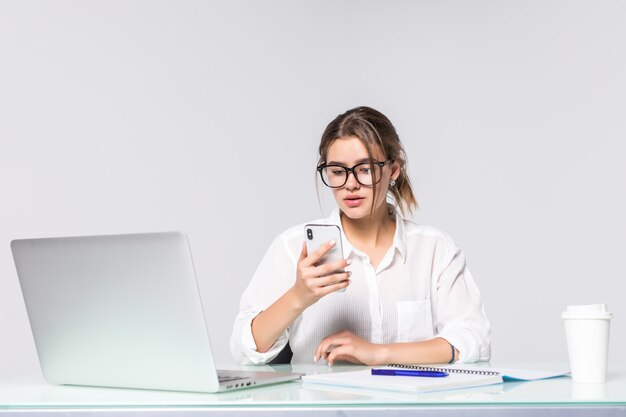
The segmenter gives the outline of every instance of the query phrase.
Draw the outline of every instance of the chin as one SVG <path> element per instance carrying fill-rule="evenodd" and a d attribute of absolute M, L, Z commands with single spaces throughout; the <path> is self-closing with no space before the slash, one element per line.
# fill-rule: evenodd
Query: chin
<path fill-rule="evenodd" d="M 344 204 L 342 200 L 341 202 L 337 201 L 338 205 L 344 215 L 353 220 L 359 220 L 367 218 L 371 215 L 375 216 L 383 207 L 387 208 L 387 202 L 385 201 L 377 206 L 373 210 L 368 200 L 367 204 L 363 204 L 357 207 L 350 207 Z"/>
<path fill-rule="evenodd" d="M 369 216 L 371 211 L 371 207 L 349 207 L 341 204 L 341 210 L 344 215 L 351 219 L 355 220 L 362 219 Z"/>

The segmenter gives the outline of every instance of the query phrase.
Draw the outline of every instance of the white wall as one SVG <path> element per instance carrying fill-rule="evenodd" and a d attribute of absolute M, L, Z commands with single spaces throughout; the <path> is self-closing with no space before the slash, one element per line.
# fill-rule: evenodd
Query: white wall
<path fill-rule="evenodd" d="M 263 1 L 45 1 L 3 0 L 0 4 L 0 360 L 0 377 L 37 370 L 35 351 L 8 244 L 13 238 L 170 230 L 186 230 L 191 241 L 218 362 L 231 362 L 227 342 L 240 295 L 271 239 L 288 226 L 320 216 L 313 185 L 317 142 L 326 124 L 337 114 L 357 105 L 372 105 L 393 120 L 407 148 L 412 176 L 421 207 L 414 218 L 448 231 L 465 251 L 493 323 L 493 360 L 566 360 L 560 313 L 567 303 L 607 302 L 613 313 L 611 359 L 626 349 L 623 254 L 626 247 L 626 198 L 624 191 L 626 144 L 626 27 L 623 23 L 626 3 L 619 1 Z"/>

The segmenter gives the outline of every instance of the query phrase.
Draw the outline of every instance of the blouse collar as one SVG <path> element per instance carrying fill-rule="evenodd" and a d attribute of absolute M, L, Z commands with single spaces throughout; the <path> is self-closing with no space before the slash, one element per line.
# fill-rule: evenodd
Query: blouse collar
<path fill-rule="evenodd" d="M 399 208 L 388 203 L 388 206 L 395 220 L 396 227 L 392 244 L 393 251 L 397 250 L 401 258 L 402 263 L 404 264 L 406 260 L 406 237 L 404 221 L 405 220 Z M 343 252 L 345 257 L 348 258 L 352 252 L 360 256 L 364 255 L 362 252 L 352 246 L 345 234 L 340 217 L 341 211 L 337 206 L 331 213 L 327 220 L 329 224 L 337 225 L 340 229 L 342 238 Z"/>

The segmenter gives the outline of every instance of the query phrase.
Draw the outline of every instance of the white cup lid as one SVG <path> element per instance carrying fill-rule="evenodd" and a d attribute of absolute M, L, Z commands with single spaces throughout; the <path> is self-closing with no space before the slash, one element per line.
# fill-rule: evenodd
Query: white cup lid
<path fill-rule="evenodd" d="M 562 314 L 562 318 L 567 319 L 609 319 L 612 317 L 612 313 L 608 312 L 606 304 L 600 303 L 599 304 L 581 305 L 571 305 L 566 307 L 566 310 Z"/>

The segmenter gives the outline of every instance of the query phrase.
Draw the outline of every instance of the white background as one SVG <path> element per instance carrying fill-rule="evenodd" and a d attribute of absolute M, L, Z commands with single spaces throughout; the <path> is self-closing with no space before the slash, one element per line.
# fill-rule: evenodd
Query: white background
<path fill-rule="evenodd" d="M 409 155 L 409 169 L 420 205 L 414 219 L 447 231 L 464 250 L 493 324 L 493 361 L 566 361 L 566 348 L 560 313 L 567 304 L 605 302 L 613 312 L 610 360 L 626 349 L 625 316 L 626 146 L 626 1 L 251 1 L 47 1 L 1 0 L 0 13 L 0 377 L 38 370 L 36 355 L 8 243 L 15 238 L 176 230 L 186 231 L 191 243 L 218 363 L 231 363 L 228 340 L 240 295 L 271 240 L 286 227 L 322 216 L 315 190 L 316 147 L 324 127 L 337 114 L 361 104 L 380 109 L 395 123 Z"/>

